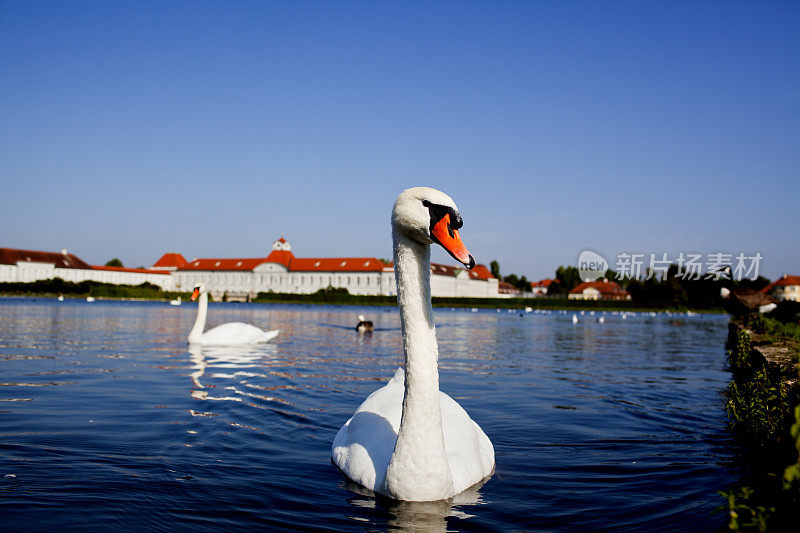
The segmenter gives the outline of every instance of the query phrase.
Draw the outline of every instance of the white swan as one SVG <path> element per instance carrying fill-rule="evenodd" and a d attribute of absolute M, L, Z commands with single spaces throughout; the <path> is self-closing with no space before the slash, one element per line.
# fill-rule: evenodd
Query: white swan
<path fill-rule="evenodd" d="M 441 245 L 457 260 L 471 269 L 475 264 L 457 233 L 463 222 L 451 197 L 434 189 L 418 187 L 402 191 L 395 204 L 392 215 L 392 230 L 395 274 L 405 356 L 405 371 L 399 367 L 387 385 L 372 393 L 338 432 L 332 446 L 332 460 L 350 479 L 373 491 L 398 500 L 417 501 L 432 501 L 450 498 L 490 476 L 494 467 L 494 450 L 490 440 L 481 429 L 453 399 L 439 391 L 438 352 L 430 293 L 430 244 L 435 242 Z"/>
<path fill-rule="evenodd" d="M 279 330 L 264 331 L 252 325 L 240 322 L 234 322 L 222 324 L 204 332 L 206 321 L 208 305 L 208 291 L 204 284 L 198 284 L 194 288 L 191 298 L 192 302 L 199 297 L 197 318 L 188 336 L 188 342 L 192 344 L 213 345 L 243 345 L 263 343 L 267 342 L 279 335 Z"/>

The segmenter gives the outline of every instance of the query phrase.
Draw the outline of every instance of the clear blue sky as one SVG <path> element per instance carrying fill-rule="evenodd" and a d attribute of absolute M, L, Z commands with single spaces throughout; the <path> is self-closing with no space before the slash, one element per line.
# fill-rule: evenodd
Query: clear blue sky
<path fill-rule="evenodd" d="M 498 259 L 503 270 L 538 278 L 550 275 L 559 264 L 574 264 L 581 249 L 597 250 L 613 263 L 617 252 L 761 252 L 763 273 L 772 278 L 787 270 L 800 275 L 800 2 L 777 2 L 50 2 L 1 0 L 0 19 L 0 246 L 47 250 L 65 248 L 96 264 L 119 256 L 127 266 L 150 265 L 165 251 L 178 251 L 188 257 L 265 256 L 273 239 L 284 233 L 298 256 L 391 256 L 389 212 L 399 190 L 421 184 L 442 189 L 455 199 L 464 218 L 463 239 L 480 263 Z M 453 262 L 438 250 L 433 260 Z"/>

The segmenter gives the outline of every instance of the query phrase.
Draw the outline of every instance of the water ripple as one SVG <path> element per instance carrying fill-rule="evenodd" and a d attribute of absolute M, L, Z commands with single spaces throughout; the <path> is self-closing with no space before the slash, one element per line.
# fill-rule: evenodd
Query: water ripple
<path fill-rule="evenodd" d="M 725 425 L 722 393 L 727 381 L 724 352 L 725 318 L 720 316 L 685 317 L 679 329 L 665 316 L 607 315 L 604 325 L 586 320 L 573 326 L 570 315 L 437 309 L 441 388 L 459 401 L 494 441 L 497 460 L 496 472 L 485 484 L 449 501 L 422 504 L 392 502 L 349 483 L 330 462 L 330 444 L 337 430 L 366 396 L 385 382 L 403 361 L 397 310 L 281 305 L 211 304 L 210 325 L 237 320 L 282 331 L 271 344 L 252 347 L 186 347 L 185 338 L 194 318 L 194 307 L 140 302 L 56 302 L 5 299 L 0 306 L 0 468 L 0 505 L 5 529 L 109 529 L 114 528 L 230 530 L 247 527 L 271 530 L 366 531 L 401 529 L 432 531 L 585 531 L 589 530 L 708 531 L 725 527 L 725 514 L 713 512 L 722 502 L 717 492 L 737 480 L 735 448 Z M 377 325 L 373 335 L 357 335 L 353 328 L 357 314 L 367 314 Z"/>

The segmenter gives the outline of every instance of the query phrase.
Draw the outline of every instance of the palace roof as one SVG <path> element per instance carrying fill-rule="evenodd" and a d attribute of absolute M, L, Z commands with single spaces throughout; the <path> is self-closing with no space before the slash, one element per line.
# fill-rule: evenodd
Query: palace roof
<path fill-rule="evenodd" d="M 92 265 L 90 268 L 94 270 L 113 271 L 119 272 L 138 273 L 150 274 L 165 275 L 170 275 L 170 272 L 165 270 L 157 270 L 138 268 L 131 268 L 111 266 L 104 266 Z"/>
<path fill-rule="evenodd" d="M 257 266 L 263 263 L 272 262 L 267 260 L 269 258 L 199 258 L 191 260 L 177 269 L 183 271 L 189 270 L 212 271 L 251 271 Z"/>
<path fill-rule="evenodd" d="M 0 264 L 14 265 L 20 262 L 50 263 L 55 265 L 56 268 L 92 269 L 91 266 L 73 254 L 66 253 L 66 249 L 62 253 L 52 252 L 36 251 L 6 248 L 0 248 Z"/>
<path fill-rule="evenodd" d="M 171 252 L 163 255 L 151 268 L 177 268 L 183 266 L 187 262 L 185 258 L 179 253 Z"/>
<path fill-rule="evenodd" d="M 289 271 L 302 271 L 306 272 L 315 271 L 336 271 L 357 272 L 382 271 L 387 265 L 377 258 L 366 257 L 341 257 L 337 258 L 294 258 L 289 267 Z"/>
<path fill-rule="evenodd" d="M 289 272 L 380 272 L 385 269 L 393 267 L 393 263 L 372 257 L 360 257 L 298 258 L 289 250 L 284 249 L 280 246 L 276 247 L 276 243 L 290 244 L 282 237 L 273 243 L 273 249 L 267 257 L 261 258 L 197 258 L 177 266 L 179 271 L 251 271 L 259 265 L 266 263 L 274 263 L 283 265 Z M 465 268 L 435 263 L 431 263 L 431 270 L 432 274 L 454 277 Z M 479 264 L 472 271 L 468 271 L 470 279 L 488 280 L 494 278 L 485 265 Z M 167 258 L 169 256 L 184 257 L 179 254 L 166 254 L 153 266 L 171 266 L 179 260 Z"/>

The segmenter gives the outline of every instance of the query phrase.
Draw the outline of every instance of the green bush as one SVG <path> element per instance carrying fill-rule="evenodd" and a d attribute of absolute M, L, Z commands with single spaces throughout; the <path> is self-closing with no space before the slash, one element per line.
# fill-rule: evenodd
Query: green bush
<path fill-rule="evenodd" d="M 751 336 L 740 328 L 728 354 L 733 376 L 728 389 L 726 409 L 731 426 L 744 440 L 754 465 L 754 486 L 744 486 L 720 493 L 726 498 L 729 517 L 729 529 L 733 531 L 795 531 L 800 521 L 800 410 L 799 399 L 788 381 L 757 364 L 753 357 Z M 796 333 L 794 325 L 784 325 L 778 321 L 759 316 L 751 324 L 754 331 L 772 340 L 793 339 Z"/>
<path fill-rule="evenodd" d="M 792 400 L 788 385 L 779 378 L 773 378 L 765 367 L 754 371 L 748 379 L 732 380 L 728 388 L 726 411 L 733 428 L 759 447 L 769 447 L 780 441 L 788 432 L 791 421 L 788 415 L 792 412 Z"/>
<path fill-rule="evenodd" d="M 731 369 L 735 372 L 753 371 L 752 346 L 751 336 L 746 329 L 739 329 L 737 333 L 736 339 L 728 354 L 728 358 Z"/>

